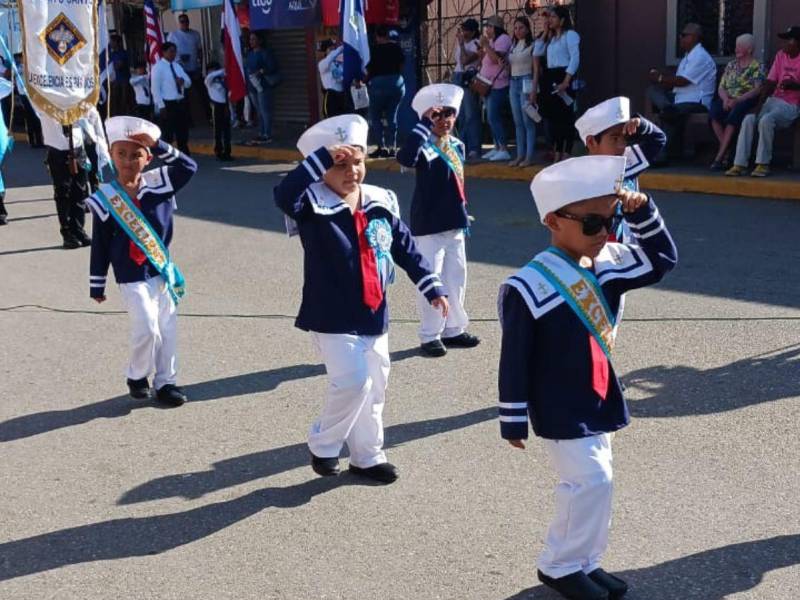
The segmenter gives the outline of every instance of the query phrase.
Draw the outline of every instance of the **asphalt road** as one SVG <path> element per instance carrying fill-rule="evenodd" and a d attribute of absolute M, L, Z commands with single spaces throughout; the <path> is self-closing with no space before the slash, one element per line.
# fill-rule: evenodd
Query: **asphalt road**
<path fill-rule="evenodd" d="M 180 196 L 173 253 L 190 286 L 179 320 L 180 379 L 193 401 L 178 410 L 166 410 L 126 397 L 124 383 L 128 322 L 112 284 L 107 305 L 98 306 L 88 299 L 88 250 L 61 251 L 55 210 L 41 155 L 20 144 L 5 166 L 11 222 L 0 236 L 0 599 L 401 599 L 551 600 L 556 597 L 536 584 L 534 562 L 552 511 L 554 476 L 536 439 L 521 453 L 500 440 L 494 410 L 499 339 L 495 302 L 498 284 L 546 243 L 525 184 L 469 180 L 470 210 L 477 218 L 468 249 L 471 262 L 467 306 L 483 345 L 435 361 L 418 356 L 413 288 L 403 276 L 391 292 L 393 365 L 385 416 L 388 455 L 401 470 L 402 479 L 389 487 L 368 486 L 349 476 L 321 480 L 307 466 L 305 431 L 320 407 L 325 387 L 324 371 L 306 335 L 293 327 L 302 275 L 299 242 L 286 237 L 270 192 L 287 165 L 236 164 L 225 168 L 203 158 L 198 176 Z M 663 194 L 656 198 L 680 248 L 680 266 L 661 286 L 631 294 L 617 349 L 617 368 L 627 386 L 635 421 L 615 438 L 615 516 L 605 567 L 630 580 L 632 600 L 800 599 L 800 407 L 800 325 L 796 202 Z M 368 182 L 395 188 L 407 210 L 413 175 L 368 174 Z"/>

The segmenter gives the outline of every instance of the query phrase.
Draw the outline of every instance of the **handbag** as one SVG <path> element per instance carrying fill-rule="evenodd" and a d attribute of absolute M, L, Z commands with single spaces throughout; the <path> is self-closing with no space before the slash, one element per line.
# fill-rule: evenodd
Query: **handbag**
<path fill-rule="evenodd" d="M 460 85 L 465 88 L 469 89 L 472 81 L 478 73 L 478 69 L 467 69 L 462 74 Z"/>
<path fill-rule="evenodd" d="M 484 98 L 490 94 L 493 85 L 499 76 L 507 68 L 507 64 L 504 60 L 500 69 L 496 75 L 490 80 L 478 73 L 472 78 L 469 84 L 469 89 L 476 94 Z"/>

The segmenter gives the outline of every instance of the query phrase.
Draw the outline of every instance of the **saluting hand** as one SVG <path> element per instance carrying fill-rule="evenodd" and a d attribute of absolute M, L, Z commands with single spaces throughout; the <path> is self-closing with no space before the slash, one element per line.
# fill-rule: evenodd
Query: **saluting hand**
<path fill-rule="evenodd" d="M 150 148 L 156 144 L 156 140 L 151 137 L 145 133 L 140 133 L 129 136 L 129 139 L 135 142 L 139 143 L 147 148 Z"/>
<path fill-rule="evenodd" d="M 446 297 L 438 297 L 431 301 L 431 305 L 436 309 L 441 311 L 443 318 L 446 318 L 449 312 L 449 303 Z"/>
<path fill-rule="evenodd" d="M 648 202 L 648 197 L 645 193 L 623 190 L 618 193 L 618 197 L 622 205 L 622 209 L 624 213 L 632 213 Z"/>
<path fill-rule="evenodd" d="M 623 135 L 630 137 L 636 135 L 638 131 L 641 124 L 641 119 L 637 117 L 631 119 L 624 125 L 623 130 Z"/>
<path fill-rule="evenodd" d="M 347 145 L 336 145 L 327 149 L 333 158 L 335 164 L 340 164 L 357 155 L 361 150 L 353 146 Z"/>

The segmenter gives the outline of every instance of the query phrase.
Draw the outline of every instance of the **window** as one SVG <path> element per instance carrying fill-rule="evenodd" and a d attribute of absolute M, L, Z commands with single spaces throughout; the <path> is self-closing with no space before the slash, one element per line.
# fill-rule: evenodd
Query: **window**
<path fill-rule="evenodd" d="M 756 56 L 763 59 L 766 30 L 766 18 L 767 0 L 668 0 L 667 31 L 667 64 L 677 64 L 682 56 L 678 41 L 678 36 L 684 24 L 694 22 L 702 26 L 704 33 L 703 45 L 718 62 L 722 63 L 734 55 L 735 41 L 738 36 L 744 33 L 753 33 L 756 41 Z"/>

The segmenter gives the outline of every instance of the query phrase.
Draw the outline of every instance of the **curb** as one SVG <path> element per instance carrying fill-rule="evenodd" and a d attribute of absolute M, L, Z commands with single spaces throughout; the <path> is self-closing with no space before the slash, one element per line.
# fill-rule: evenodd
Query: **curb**
<path fill-rule="evenodd" d="M 800 200 L 800 182 L 770 179 L 757 179 L 749 177 L 727 177 L 722 174 L 716 175 L 699 175 L 650 172 L 642 175 L 639 180 L 642 187 L 653 190 L 681 193 L 696 193 L 772 199 Z M 466 166 L 466 175 L 470 177 L 500 180 L 529 182 L 535 174 L 542 170 L 544 166 L 537 166 L 521 169 L 499 164 L 481 163 Z M 235 151 L 238 157 L 255 158 L 266 161 L 295 162 L 302 160 L 301 154 L 295 150 L 287 149 L 236 146 Z M 369 169 L 379 171 L 400 172 L 402 167 L 395 161 L 390 159 L 368 159 Z M 213 155 L 213 145 L 209 143 L 194 143 L 192 147 L 197 154 Z"/>
<path fill-rule="evenodd" d="M 650 190 L 683 193 L 696 193 L 770 199 L 800 200 L 800 180 L 794 181 L 771 179 L 757 179 L 749 177 L 727 177 L 722 174 L 716 175 L 700 175 L 650 172 L 642 175 L 639 179 L 641 186 Z M 529 182 L 535 174 L 542 170 L 543 166 L 537 166 L 521 169 L 493 163 L 466 164 L 466 175 L 470 177 L 499 180 Z M 237 145 L 234 150 L 237 157 L 255 159 L 273 162 L 298 162 L 303 158 L 298 151 L 290 149 L 243 146 Z M 401 172 L 401 166 L 393 159 L 369 159 L 368 163 L 371 170 L 390 172 Z M 197 155 L 214 156 L 213 144 L 206 141 L 192 142 L 192 149 Z M 24 142 L 28 139 L 24 134 L 14 133 L 15 141 Z"/>

